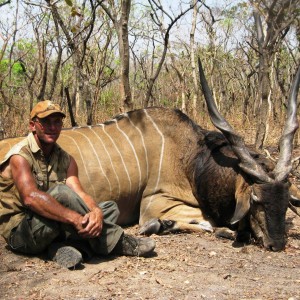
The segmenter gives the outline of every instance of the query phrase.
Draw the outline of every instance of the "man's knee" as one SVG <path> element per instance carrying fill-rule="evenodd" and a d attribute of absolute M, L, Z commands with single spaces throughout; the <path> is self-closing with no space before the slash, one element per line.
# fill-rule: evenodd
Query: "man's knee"
<path fill-rule="evenodd" d="M 116 211 L 118 213 L 119 213 L 119 209 L 117 203 L 114 201 L 104 201 L 106 202 L 101 202 L 99 203 L 99 207 L 104 210 L 104 209 Z"/>
<path fill-rule="evenodd" d="M 71 189 L 67 186 L 63 184 L 58 184 L 48 190 L 47 193 L 49 193 L 49 194 L 60 202 L 63 202 L 68 200 L 69 198 L 77 196 L 76 195 L 76 193 Z"/>
<path fill-rule="evenodd" d="M 104 201 L 106 202 L 101 202 L 100 201 L 99 206 L 102 210 L 105 221 L 108 222 L 116 223 L 118 218 L 120 214 L 120 212 L 116 202 L 112 201 Z"/>
<path fill-rule="evenodd" d="M 61 184 L 59 184 L 48 190 L 48 193 L 64 206 L 71 209 L 76 211 L 82 214 L 88 213 L 88 209 L 86 205 L 83 200 L 79 197 L 79 195 L 72 190 L 72 189 L 65 185 Z"/>

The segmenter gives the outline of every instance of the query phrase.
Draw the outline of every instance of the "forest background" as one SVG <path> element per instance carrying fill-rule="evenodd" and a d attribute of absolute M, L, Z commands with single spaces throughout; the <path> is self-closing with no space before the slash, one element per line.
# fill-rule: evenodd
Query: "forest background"
<path fill-rule="evenodd" d="M 60 104 L 67 113 L 65 127 L 97 124 L 121 112 L 151 106 L 162 106 L 179 108 L 204 127 L 211 127 L 197 76 L 197 57 L 201 58 L 207 78 L 221 113 L 246 137 L 246 141 L 260 148 L 278 138 L 285 119 L 286 105 L 292 80 L 300 61 L 299 45 L 300 41 L 300 0 L 251 0 L 247 1 L 231 0 L 215 1 L 117 0 L 0 0 L 0 138 L 24 135 L 28 132 L 28 117 L 33 105 L 39 100 L 50 99 Z M 299 135 L 295 137 L 298 145 Z"/>

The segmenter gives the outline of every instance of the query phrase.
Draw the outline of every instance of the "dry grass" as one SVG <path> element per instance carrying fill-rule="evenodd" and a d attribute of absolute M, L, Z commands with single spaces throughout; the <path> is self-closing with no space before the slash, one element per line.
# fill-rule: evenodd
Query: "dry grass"
<path fill-rule="evenodd" d="M 28 123 L 29 110 L 24 109 L 23 111 L 10 111 L 2 120 L 4 131 L 4 138 L 8 137 L 23 136 L 27 134 L 29 130 Z M 237 133 L 244 137 L 246 143 L 252 145 L 255 141 L 255 136 L 257 127 L 256 120 L 247 119 L 245 123 L 242 120 L 242 115 L 235 113 L 226 117 L 228 122 L 229 122 Z M 281 120 L 280 122 L 271 121 L 265 146 L 277 146 L 282 132 L 282 126 L 285 120 Z M 113 112 L 111 108 L 109 111 L 99 109 L 95 117 L 95 124 L 98 124 L 110 119 L 121 111 L 116 107 Z M 215 128 L 206 114 L 201 114 L 193 120 L 202 127 L 211 130 L 215 130 Z M 81 114 L 76 117 L 77 126 L 86 126 L 86 115 Z M 70 118 L 68 115 L 64 122 L 64 128 L 70 128 L 71 126 Z M 295 137 L 295 145 L 297 145 L 300 137 L 300 133 L 298 132 Z"/>

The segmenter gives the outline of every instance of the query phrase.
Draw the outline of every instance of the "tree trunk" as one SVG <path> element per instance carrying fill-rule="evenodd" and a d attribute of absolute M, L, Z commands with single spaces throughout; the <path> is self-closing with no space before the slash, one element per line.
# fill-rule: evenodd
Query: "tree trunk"
<path fill-rule="evenodd" d="M 258 126 L 256 134 L 255 146 L 260 149 L 263 148 L 267 135 L 267 131 L 271 108 L 271 77 L 272 66 L 275 55 L 279 50 L 280 46 L 288 31 L 292 22 L 297 15 L 297 11 L 296 9 L 299 5 L 299 1 L 292 1 L 288 0 L 276 1 L 277 0 L 268 1 L 250 0 L 251 3 L 255 10 L 253 14 L 255 22 L 255 29 L 256 29 L 259 58 L 259 94 L 259 102 L 258 109 L 259 117 Z M 265 31 L 263 28 L 261 17 L 264 17 L 266 26 Z"/>
<path fill-rule="evenodd" d="M 267 131 L 269 120 L 270 112 L 269 114 L 270 109 L 269 104 L 269 98 L 271 90 L 270 89 L 270 67 L 267 61 L 269 58 L 267 52 L 263 51 L 260 59 L 259 82 L 259 93 L 258 118 L 258 125 L 256 133 L 255 145 L 258 149 L 262 149 L 267 137 Z"/>
<path fill-rule="evenodd" d="M 119 46 L 119 50 L 121 65 L 120 87 L 121 101 L 125 110 L 129 110 L 133 108 L 132 98 L 130 85 L 129 74 L 130 66 L 129 68 L 130 54 L 129 50 L 128 29 L 128 24 L 131 5 L 131 0 L 122 0 L 121 15 L 121 19 L 117 23 Z"/>
<path fill-rule="evenodd" d="M 112 21 L 116 30 L 118 37 L 119 50 L 120 62 L 120 92 L 121 98 L 120 109 L 121 111 L 128 110 L 133 108 L 132 98 L 130 84 L 129 75 L 130 65 L 129 60 L 130 62 L 129 42 L 128 35 L 128 24 L 131 7 L 131 0 L 121 0 L 121 9 L 119 7 L 115 7 L 115 3 L 113 2 L 109 5 L 112 7 L 108 7 L 104 1 L 99 3 L 99 4 L 104 10 L 108 16 Z M 121 16 L 118 19 L 119 10 L 121 10 Z"/>

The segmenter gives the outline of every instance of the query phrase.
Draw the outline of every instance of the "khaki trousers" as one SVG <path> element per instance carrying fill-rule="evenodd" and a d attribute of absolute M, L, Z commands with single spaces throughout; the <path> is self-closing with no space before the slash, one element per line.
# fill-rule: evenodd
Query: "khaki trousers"
<path fill-rule="evenodd" d="M 71 241 L 73 240 L 77 242 L 81 240 L 88 243 L 96 254 L 105 255 L 109 254 L 115 246 L 123 233 L 123 230 L 116 222 L 119 215 L 119 211 L 116 203 L 112 201 L 107 201 L 99 204 L 99 207 L 102 209 L 104 218 L 102 234 L 99 237 L 91 239 L 84 239 L 76 233 L 77 232 L 73 226 L 48 219 L 29 211 L 19 225 L 11 231 L 9 242 L 11 249 L 17 252 L 29 254 L 37 254 L 42 252 L 48 248 L 50 244 L 56 241 Z M 65 185 L 58 185 L 48 190 L 48 193 L 63 205 L 83 215 L 90 211 L 84 202 L 75 192 Z"/>

